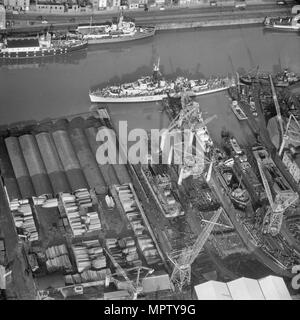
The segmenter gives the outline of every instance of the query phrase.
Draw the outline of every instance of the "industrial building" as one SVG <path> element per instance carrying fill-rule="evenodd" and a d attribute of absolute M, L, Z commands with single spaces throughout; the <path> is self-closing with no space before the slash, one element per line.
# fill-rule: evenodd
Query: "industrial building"
<path fill-rule="evenodd" d="M 194 287 L 195 292 L 198 300 L 292 300 L 288 290 L 284 281 L 281 277 L 273 276 L 270 276 L 257 280 L 246 278 L 240 278 L 227 283 L 212 280 Z"/>
<path fill-rule="evenodd" d="M 6 29 L 6 11 L 4 6 L 0 4 L 0 30 L 2 29 Z"/>

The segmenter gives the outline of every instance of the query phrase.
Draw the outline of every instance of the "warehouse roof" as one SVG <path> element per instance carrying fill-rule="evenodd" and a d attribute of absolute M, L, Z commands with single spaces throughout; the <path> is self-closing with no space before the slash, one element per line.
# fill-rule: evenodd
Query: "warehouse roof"
<path fill-rule="evenodd" d="M 274 276 L 268 276 L 268 277 L 257 280 L 246 278 L 240 278 L 236 280 L 226 283 L 219 282 L 215 281 L 209 281 L 205 283 L 195 286 L 195 290 L 198 300 L 291 300 L 291 297 L 284 281 L 282 278 Z"/>
<path fill-rule="evenodd" d="M 145 293 L 149 293 L 164 290 L 169 290 L 171 289 L 171 285 L 169 275 L 167 274 L 161 274 L 159 275 L 155 275 L 147 277 L 142 280 L 143 292 Z"/>
<path fill-rule="evenodd" d="M 195 286 L 195 290 L 198 300 L 232 300 L 232 298 L 226 283 L 221 282 L 212 280 L 205 283 Z"/>
<path fill-rule="evenodd" d="M 26 38 L 24 39 L 7 39 L 7 47 L 10 48 L 16 48 L 33 47 L 39 47 L 39 40 L 36 38 L 30 38 L 26 39 Z"/>
<path fill-rule="evenodd" d="M 227 285 L 230 291 L 231 295 L 234 300 L 264 300 L 264 296 L 260 288 L 258 281 L 253 279 L 243 277 L 238 279 L 237 279 L 227 283 Z"/>
<path fill-rule="evenodd" d="M 258 280 L 258 281 L 263 293 L 266 300 L 291 300 L 291 297 L 283 279 L 281 277 L 273 276 L 269 276 Z"/>

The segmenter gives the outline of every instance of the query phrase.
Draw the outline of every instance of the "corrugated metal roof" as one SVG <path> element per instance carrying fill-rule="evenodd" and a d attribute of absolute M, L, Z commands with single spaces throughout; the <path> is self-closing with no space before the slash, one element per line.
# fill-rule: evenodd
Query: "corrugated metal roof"
<path fill-rule="evenodd" d="M 163 274 L 159 275 L 155 275 L 147 277 L 142 280 L 142 284 L 144 293 L 148 293 L 153 292 L 164 290 L 169 290 L 171 289 L 171 285 L 169 275 L 167 274 Z"/>
<path fill-rule="evenodd" d="M 264 296 L 266 300 L 292 300 L 288 290 L 284 281 L 281 277 L 273 276 L 269 276 L 258 280 L 258 281 Z"/>
<path fill-rule="evenodd" d="M 264 296 L 260 288 L 260 286 L 257 280 L 246 278 L 243 277 L 232 281 L 227 283 L 227 285 L 229 289 L 231 295 L 234 300 L 265 300 Z"/>
<path fill-rule="evenodd" d="M 27 38 L 29 39 L 23 38 L 25 39 L 7 39 L 7 47 L 10 48 L 16 48 L 33 47 L 39 47 L 39 40 L 36 38 Z"/>
<path fill-rule="evenodd" d="M 226 283 L 219 282 L 215 281 L 209 281 L 205 283 L 195 286 L 195 290 L 198 300 L 292 300 L 288 290 L 284 281 L 282 278 L 274 276 L 268 276 L 268 277 L 257 280 L 246 278 L 240 278 L 236 280 Z"/>
<path fill-rule="evenodd" d="M 120 290 L 118 291 L 108 292 L 104 293 L 104 300 L 118 300 L 126 298 L 130 296 L 131 295 L 127 292 L 129 291 L 124 290 Z"/>
<path fill-rule="evenodd" d="M 221 282 L 212 280 L 205 283 L 200 284 L 194 287 L 198 300 L 232 300 L 232 298 L 229 290 L 226 284 L 226 283 Z"/>

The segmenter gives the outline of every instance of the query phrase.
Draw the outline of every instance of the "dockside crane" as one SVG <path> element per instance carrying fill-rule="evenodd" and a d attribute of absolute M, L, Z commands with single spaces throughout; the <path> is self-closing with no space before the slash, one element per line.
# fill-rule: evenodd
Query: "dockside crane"
<path fill-rule="evenodd" d="M 283 137 L 284 136 L 283 121 L 281 114 L 279 102 L 278 101 L 276 92 L 272 77 L 271 73 L 269 76 L 269 79 L 271 87 L 272 95 L 276 111 L 277 115 L 278 122 L 280 127 L 281 136 Z"/>
<path fill-rule="evenodd" d="M 221 206 L 214 214 L 210 220 L 204 222 L 208 222 L 205 226 L 193 245 L 185 248 L 181 250 L 176 250 L 169 253 L 168 257 L 174 266 L 174 268 L 171 276 L 171 280 L 174 285 L 178 291 L 182 291 L 183 287 L 190 284 L 191 280 L 191 266 L 203 248 L 219 218 L 223 211 L 223 209 Z"/>
<path fill-rule="evenodd" d="M 213 162 L 205 156 L 205 150 L 199 154 L 199 153 L 193 144 L 194 136 L 196 139 L 196 143 L 198 144 L 198 148 L 202 148 L 203 143 L 200 139 L 199 134 L 200 130 L 206 126 L 210 122 L 218 116 L 214 115 L 204 120 L 202 118 L 202 114 L 199 110 L 199 104 L 195 102 L 188 102 L 188 96 L 184 91 L 181 95 L 182 110 L 171 123 L 167 130 L 163 133 L 160 146 L 161 151 L 164 152 L 165 142 L 168 135 L 179 134 L 179 142 L 176 143 L 170 148 L 168 158 L 168 164 L 171 164 L 173 155 L 178 154 L 183 157 L 183 165 L 180 170 L 178 184 L 180 185 L 183 179 L 197 171 L 197 175 L 202 173 L 205 164 L 210 164 L 207 176 L 207 180 L 210 179 Z M 188 141 L 182 141 L 182 134 L 187 134 L 182 127 L 183 121 L 188 121 Z"/>
<path fill-rule="evenodd" d="M 113 276 L 118 275 L 122 275 L 125 280 L 127 287 L 128 291 L 130 292 L 132 296 L 132 300 L 136 300 L 139 294 L 143 293 L 143 287 L 141 284 L 141 270 L 145 270 L 148 272 L 147 273 L 144 277 L 144 278 L 153 273 L 155 269 L 151 269 L 146 267 L 140 266 L 132 268 L 127 270 L 127 272 L 120 266 L 114 258 L 109 252 L 108 250 L 104 249 L 107 255 L 110 259 L 114 266 L 117 272 L 108 278 L 108 282 L 113 281 L 116 285 L 121 282 L 113 277 Z M 128 271 L 132 271 L 134 270 L 138 271 L 137 272 L 137 277 L 135 281 L 129 279 L 129 278 L 127 274 Z"/>
<path fill-rule="evenodd" d="M 279 155 L 280 157 L 282 153 L 284 148 L 287 143 L 295 143 L 300 145 L 300 125 L 298 121 L 294 115 L 292 114 L 290 114 L 288 122 L 286 127 L 286 131 L 284 133 L 282 138 L 282 142 L 279 151 Z"/>
<path fill-rule="evenodd" d="M 298 200 L 298 194 L 290 190 L 284 191 L 277 191 L 274 200 L 268 181 L 264 172 L 264 166 L 262 162 L 259 158 L 256 158 L 259 170 L 264 187 L 269 203 L 269 207 L 264 218 L 264 223 L 263 232 L 269 233 L 273 236 L 276 236 L 280 231 L 283 220 L 283 215 L 287 208 Z"/>

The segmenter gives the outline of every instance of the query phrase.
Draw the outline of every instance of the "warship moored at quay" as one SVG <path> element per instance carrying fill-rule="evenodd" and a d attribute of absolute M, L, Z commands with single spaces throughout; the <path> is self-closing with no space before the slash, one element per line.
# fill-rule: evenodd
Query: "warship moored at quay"
<path fill-rule="evenodd" d="M 159 60 L 158 63 L 154 65 L 152 76 L 146 76 L 139 79 L 134 82 L 121 84 L 117 86 L 111 86 L 91 92 L 89 92 L 89 95 L 91 102 L 98 103 L 126 103 L 149 102 L 160 101 L 169 96 L 180 96 L 180 92 L 185 91 L 188 96 L 193 97 L 210 94 L 226 90 L 235 85 L 235 80 L 232 78 L 217 78 L 193 80 L 189 80 L 183 77 L 178 77 L 172 81 L 163 79 L 159 71 Z"/>

